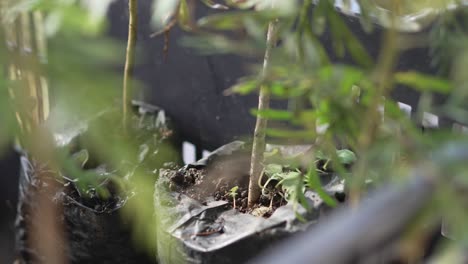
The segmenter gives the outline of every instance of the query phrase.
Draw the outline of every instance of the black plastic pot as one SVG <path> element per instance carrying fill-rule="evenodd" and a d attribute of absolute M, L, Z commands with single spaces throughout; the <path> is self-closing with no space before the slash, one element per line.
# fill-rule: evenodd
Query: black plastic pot
<path fill-rule="evenodd" d="M 159 219 L 158 248 L 158 259 L 160 263 L 201 263 L 205 264 L 218 263 L 243 263 L 279 242 L 299 232 L 305 231 L 313 226 L 323 217 L 323 213 L 329 209 L 315 192 L 307 191 L 306 196 L 312 209 L 308 211 L 300 206 L 296 209 L 290 203 L 280 207 L 268 218 L 240 212 L 228 205 L 227 201 L 217 200 L 213 197 L 206 197 L 201 200 L 195 200 L 186 195 L 176 191 L 163 192 L 163 190 L 174 189 L 174 179 L 179 174 L 188 173 L 187 170 L 203 170 L 209 168 L 220 160 L 225 161 L 236 157 L 243 143 L 239 142 L 233 142 L 216 150 L 206 158 L 195 163 L 187 165 L 178 171 L 163 170 L 157 185 L 155 196 L 155 207 L 164 212 L 165 217 Z M 334 176 L 323 188 L 332 196 L 344 191 L 343 182 Z M 307 221 L 298 221 L 296 214 L 300 215 Z"/>
<path fill-rule="evenodd" d="M 18 214 L 16 223 L 17 233 L 17 248 L 20 263 L 49 263 L 49 260 L 40 255 L 36 247 L 42 243 L 62 239 L 65 243 L 56 249 L 56 253 L 64 255 L 68 263 L 155 263 L 155 256 L 143 251 L 135 246 L 131 230 L 131 223 L 123 218 L 121 213 L 131 200 L 136 198 L 139 194 L 139 190 L 131 190 L 123 192 L 118 192 L 115 184 L 107 178 L 100 180 L 99 186 L 105 186 L 110 192 L 110 197 L 101 198 L 92 186 L 85 190 L 78 188 L 77 183 L 72 176 L 55 171 L 48 171 L 44 164 L 39 164 L 24 155 L 21 158 L 21 172 L 20 176 Z M 47 199 L 48 203 L 52 205 L 59 214 L 49 221 L 55 221 L 61 227 L 64 234 L 60 238 L 51 236 L 39 238 L 33 235 L 32 230 L 43 228 L 43 223 L 33 217 L 41 214 L 45 210 L 39 206 L 41 197 Z M 141 103 L 136 106 L 140 114 L 140 125 L 144 115 L 149 115 L 150 128 L 146 123 L 137 129 L 143 130 L 148 129 L 156 132 L 158 128 L 153 126 L 157 123 L 156 116 L 161 117 L 161 112 L 155 108 Z M 71 156 L 84 147 L 81 143 L 87 131 L 75 132 L 75 134 L 67 144 L 72 150 Z M 89 161 L 91 169 L 101 176 L 112 171 L 99 161 Z M 155 182 L 158 175 L 147 173 Z M 152 157 L 148 154 L 149 158 L 161 159 L 161 157 Z M 151 153 L 153 145 L 147 152 Z M 93 159 L 92 152 L 89 159 Z M 96 122 L 102 122 L 99 118 Z M 170 158 L 177 162 L 174 158 Z"/>
<path fill-rule="evenodd" d="M 32 217 L 39 209 L 37 199 L 40 194 L 47 194 L 50 190 L 44 189 L 60 185 L 49 199 L 53 200 L 59 213 L 59 208 L 63 209 L 63 215 L 57 216 L 65 231 L 65 243 L 62 248 L 57 249 L 57 253 L 62 251 L 69 263 L 153 263 L 152 258 L 137 250 L 132 243 L 130 224 L 122 220 L 120 211 L 129 197 L 121 198 L 113 197 L 114 201 L 108 203 L 105 209 L 94 209 L 76 200 L 80 196 L 73 195 L 74 190 L 56 182 L 55 176 L 46 180 L 39 179 L 36 170 L 26 157 L 22 157 L 22 163 L 20 181 L 20 195 L 16 225 L 17 229 L 17 248 L 21 259 L 20 263 L 49 263 L 39 255 L 35 247 L 36 243 L 48 243 L 49 239 L 59 239 L 53 237 L 39 238 L 43 241 L 31 241 L 31 228 L 42 228 Z"/>

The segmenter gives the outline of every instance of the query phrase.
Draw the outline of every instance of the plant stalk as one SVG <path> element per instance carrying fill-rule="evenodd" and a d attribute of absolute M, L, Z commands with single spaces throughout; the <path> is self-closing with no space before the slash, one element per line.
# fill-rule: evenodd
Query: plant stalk
<path fill-rule="evenodd" d="M 265 139 L 267 124 L 267 119 L 257 115 L 256 124 L 254 132 L 252 151 L 251 157 L 249 186 L 248 199 L 248 205 L 250 209 L 259 198 L 261 193 L 261 187 L 257 184 L 263 170 L 262 162 L 264 158 L 265 144 L 266 146 Z M 276 19 L 269 23 L 267 37 L 267 41 L 262 72 L 262 80 L 265 80 L 270 67 L 272 50 L 276 46 L 278 26 L 279 21 Z M 258 111 L 266 110 L 269 108 L 270 98 L 269 92 L 266 86 L 262 85 L 260 88 Z"/>
<path fill-rule="evenodd" d="M 130 105 L 132 85 L 132 78 L 134 66 L 135 58 L 135 49 L 137 34 L 137 21 L 138 17 L 137 8 L 137 0 L 128 0 L 129 19 L 128 28 L 128 39 L 126 53 L 126 57 L 124 73 L 123 88 L 123 96 L 122 100 L 123 108 L 122 107 L 123 115 L 123 124 L 125 131 L 127 128 Z"/>
<path fill-rule="evenodd" d="M 360 159 L 354 170 L 355 179 L 350 188 L 350 204 L 355 207 L 358 205 L 361 198 L 361 192 L 362 186 L 365 180 L 366 171 L 368 170 L 368 163 L 366 154 L 375 141 L 381 121 L 381 116 L 378 110 L 382 98 L 387 96 L 393 87 L 392 76 L 395 66 L 398 60 L 399 54 L 397 39 L 398 35 L 395 24 L 395 15 L 392 15 L 392 22 L 391 26 L 386 32 L 383 38 L 383 54 L 381 54 L 378 61 L 376 73 L 377 89 L 368 111 L 367 111 L 364 124 L 364 128 L 358 139 L 357 145 L 358 155 L 360 155 Z M 399 2 L 393 3 L 395 11 L 399 9 Z"/>

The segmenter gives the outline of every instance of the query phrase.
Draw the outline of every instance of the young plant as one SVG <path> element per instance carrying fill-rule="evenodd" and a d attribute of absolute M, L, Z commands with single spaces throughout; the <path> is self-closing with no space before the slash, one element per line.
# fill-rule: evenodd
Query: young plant
<path fill-rule="evenodd" d="M 229 194 L 229 196 L 231 196 L 233 200 L 233 208 L 236 209 L 236 202 L 237 192 L 239 188 L 238 186 L 234 186 L 234 187 L 230 189 Z"/>

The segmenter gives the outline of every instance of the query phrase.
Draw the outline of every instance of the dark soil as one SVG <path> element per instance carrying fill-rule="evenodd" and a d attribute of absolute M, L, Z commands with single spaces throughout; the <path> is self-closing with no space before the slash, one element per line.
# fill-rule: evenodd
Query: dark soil
<path fill-rule="evenodd" d="M 256 204 L 251 208 L 247 208 L 248 198 L 249 170 L 250 164 L 250 153 L 244 149 L 236 150 L 229 154 L 221 155 L 217 154 L 207 163 L 198 163 L 190 164 L 178 170 L 168 170 L 162 175 L 166 178 L 170 180 L 169 186 L 171 190 L 184 194 L 203 203 L 213 200 L 219 200 L 228 201 L 228 208 L 234 208 L 243 213 L 250 213 L 257 216 L 269 217 L 277 208 L 287 203 L 277 185 L 277 181 L 271 180 L 265 188 L 268 193 L 262 194 Z M 331 181 L 333 174 L 332 164 L 320 159 L 317 163 L 317 169 L 320 169 L 320 179 L 324 185 Z M 283 172 L 299 169 L 302 173 L 306 173 L 306 168 L 298 167 L 290 168 L 286 163 L 283 167 Z M 273 164 L 284 164 L 284 160 L 277 156 L 277 160 L 273 160 Z M 338 201 L 343 202 L 345 198 L 344 194 L 334 198 Z M 237 187 L 235 194 L 231 191 L 233 187 Z M 268 177 L 264 175 L 262 185 Z"/>
<path fill-rule="evenodd" d="M 238 188 L 235 197 L 235 209 L 243 213 L 249 213 L 258 208 L 269 208 L 268 212 L 262 213 L 262 216 L 269 217 L 279 207 L 287 203 L 279 193 L 274 194 L 272 198 L 262 195 L 257 203 L 253 208 L 249 209 L 247 205 L 248 193 L 248 175 L 232 175 L 236 172 L 226 170 L 226 162 L 222 163 L 218 163 L 214 166 L 209 168 L 185 168 L 175 171 L 168 171 L 165 177 L 169 177 L 171 182 L 170 187 L 172 191 L 177 191 L 203 203 L 213 199 L 226 201 L 229 203 L 227 208 L 234 208 L 234 199 L 230 190 L 237 185 Z"/>

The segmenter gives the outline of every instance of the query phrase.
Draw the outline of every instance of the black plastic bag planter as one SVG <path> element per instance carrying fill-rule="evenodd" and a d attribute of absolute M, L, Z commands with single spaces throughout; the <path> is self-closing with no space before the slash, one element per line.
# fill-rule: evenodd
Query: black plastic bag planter
<path fill-rule="evenodd" d="M 59 172 L 51 171 L 44 174 L 42 170 L 46 167 L 29 159 L 25 153 L 21 158 L 21 171 L 20 175 L 18 213 L 16 222 L 17 236 L 17 249 L 19 263 L 48 263 L 47 259 L 40 255 L 35 247 L 39 243 L 47 243 L 48 239 L 58 239 L 55 237 L 39 238 L 39 241 L 31 235 L 33 228 L 41 228 L 37 222 L 32 219 L 33 214 L 41 211 L 37 200 L 40 195 L 45 195 L 60 212 L 53 220 L 59 222 L 63 228 L 65 244 L 56 252 L 62 252 L 68 263 L 156 263 L 154 256 L 150 256 L 134 245 L 129 222 L 121 216 L 121 212 L 131 199 L 138 195 L 138 190 L 130 190 L 118 193 L 112 181 L 104 177 L 99 185 L 107 187 L 111 196 L 103 200 L 98 196 L 95 189 L 80 190 L 72 178 Z M 159 133 L 161 129 L 167 129 L 164 112 L 152 106 L 133 102 L 139 111 L 138 132 L 147 133 L 152 130 Z M 68 135 L 59 138 L 67 138 L 66 146 L 73 145 L 71 154 L 76 154 L 80 146 L 81 138 L 86 136 L 87 129 L 72 130 L 72 136 Z M 99 161 L 91 161 L 91 169 L 101 175 L 116 171 L 112 171 Z M 142 155 L 142 152 L 148 153 L 147 147 L 156 147 L 141 143 L 138 155 Z M 148 159 L 157 159 L 161 157 L 153 150 L 154 157 L 148 157 Z M 169 160 L 177 162 L 180 158 L 169 157 Z M 167 143 L 178 145 L 176 141 Z M 170 140 L 164 138 L 165 143 Z M 87 192 L 87 196 L 82 194 Z"/>
<path fill-rule="evenodd" d="M 243 148 L 243 143 L 236 141 L 217 149 L 206 158 L 192 164 L 187 165 L 178 171 L 170 170 L 161 171 L 155 194 L 155 206 L 165 213 L 158 223 L 158 259 L 160 263 L 244 263 L 266 249 L 292 235 L 309 229 L 318 222 L 326 206 L 318 195 L 310 190 L 306 192 L 307 199 L 313 209 L 309 211 L 300 206 L 295 209 L 291 204 L 280 206 L 268 218 L 240 212 L 229 205 L 227 201 L 217 200 L 212 196 L 208 196 L 203 199 L 196 200 L 184 194 L 173 190 L 179 188 L 174 186 L 175 182 L 179 181 L 179 185 L 187 184 L 180 180 L 180 174 L 184 174 L 190 181 L 193 173 L 202 173 L 206 169 L 217 162 L 238 158 L 239 151 Z M 337 177 L 333 177 L 323 188 L 331 195 L 344 192 L 344 182 Z M 301 215 L 307 221 L 298 221 L 296 213 Z"/>
<path fill-rule="evenodd" d="M 412 180 L 404 186 L 393 185 L 389 184 L 380 188 L 370 195 L 369 199 L 364 200 L 360 208 L 343 208 L 332 213 L 329 217 L 327 223 L 319 224 L 315 229 L 283 242 L 248 263 L 254 264 L 309 263 L 343 264 L 350 263 L 403 263 L 394 254 L 398 251 L 391 247 L 408 227 L 412 220 L 416 218 L 430 201 L 436 187 L 436 181 L 425 173 L 414 173 Z M 438 231 L 438 226 L 434 226 L 432 232 Z"/>

